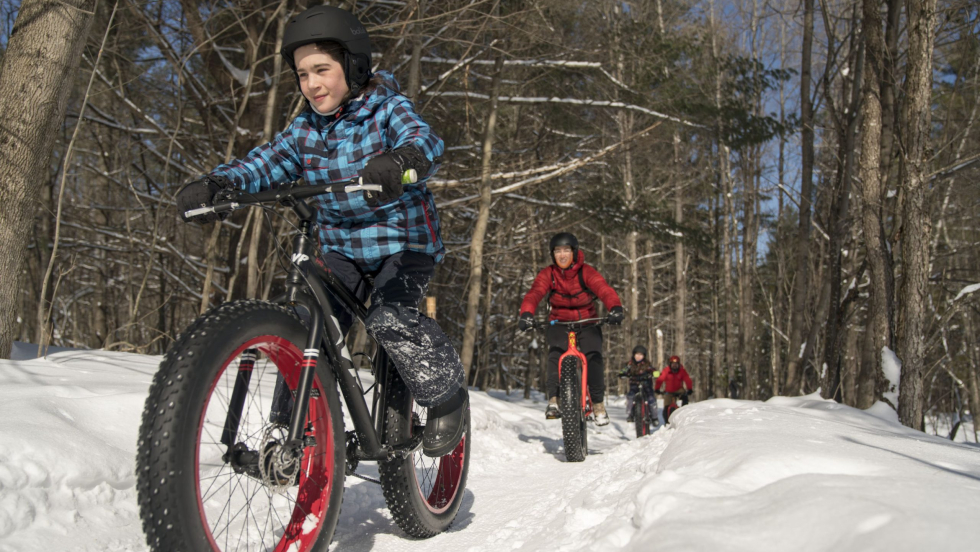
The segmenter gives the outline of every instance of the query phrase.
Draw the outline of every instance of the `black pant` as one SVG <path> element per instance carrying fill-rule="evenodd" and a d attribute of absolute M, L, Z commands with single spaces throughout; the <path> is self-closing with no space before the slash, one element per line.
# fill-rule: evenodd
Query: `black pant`
<path fill-rule="evenodd" d="M 593 403 L 603 402 L 605 389 L 604 365 L 601 352 L 602 348 L 602 337 L 601 328 L 597 326 L 591 326 L 576 332 L 577 340 L 577 348 L 586 356 L 588 375 L 588 386 L 591 399 Z M 549 326 L 546 332 L 546 339 L 549 347 L 547 393 L 549 398 L 558 396 L 558 360 L 568 347 L 568 329 L 557 326 Z"/>
<path fill-rule="evenodd" d="M 403 251 L 386 258 L 377 269 L 368 271 L 349 258 L 335 252 L 324 255 L 323 263 L 359 300 L 365 301 L 370 294 L 371 303 L 365 321 L 366 330 L 386 351 L 419 405 L 428 407 L 440 404 L 452 396 L 463 383 L 463 368 L 458 355 L 451 342 L 435 321 L 421 313 L 418 309 L 434 271 L 434 259 L 428 255 L 410 251 Z M 353 316 L 331 295 L 335 313 L 345 334 L 353 322 Z"/>
<path fill-rule="evenodd" d="M 640 386 L 642 384 L 651 412 L 655 413 L 657 409 L 657 402 L 653 387 L 653 378 L 646 378 L 637 381 L 631 378 L 629 382 L 629 386 L 627 394 L 626 412 L 628 417 L 632 410 L 635 396 L 639 391 Z"/>

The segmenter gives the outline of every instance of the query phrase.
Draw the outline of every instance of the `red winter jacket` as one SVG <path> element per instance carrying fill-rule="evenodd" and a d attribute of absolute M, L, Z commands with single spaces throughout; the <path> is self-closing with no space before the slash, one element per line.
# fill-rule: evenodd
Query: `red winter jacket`
<path fill-rule="evenodd" d="M 682 364 L 677 373 L 672 373 L 669 366 L 662 369 L 661 374 L 657 379 L 655 385 L 655 389 L 659 389 L 663 388 L 664 392 L 671 393 L 681 390 L 682 383 L 686 383 L 688 390 L 692 390 L 693 386 L 691 378 Z"/>
<path fill-rule="evenodd" d="M 584 262 L 584 253 L 579 249 L 576 262 L 567 269 L 562 269 L 553 263 L 540 271 L 522 302 L 520 312 L 533 314 L 541 300 L 550 293 L 549 301 L 551 308 L 549 319 L 567 322 L 597 317 L 594 301 L 597 296 L 608 309 L 621 305 L 620 299 L 615 291 L 594 268 Z M 589 290 L 583 290 L 581 284 L 582 280 Z"/>

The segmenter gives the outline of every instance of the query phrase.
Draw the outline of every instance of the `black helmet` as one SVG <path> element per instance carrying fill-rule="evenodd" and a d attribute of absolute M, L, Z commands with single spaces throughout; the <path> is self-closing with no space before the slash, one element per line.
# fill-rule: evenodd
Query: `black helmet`
<path fill-rule="evenodd" d="M 371 43 L 366 29 L 354 15 L 344 9 L 323 5 L 319 5 L 308 9 L 290 19 L 285 29 L 280 53 L 291 68 L 296 71 L 294 56 L 295 50 L 303 45 L 327 41 L 338 42 L 345 50 L 343 65 L 346 83 L 353 97 L 369 81 L 371 68 Z"/>
<path fill-rule="evenodd" d="M 562 232 L 553 236 L 550 241 L 550 245 L 549 249 L 553 252 L 558 246 L 567 246 L 571 247 L 573 254 L 577 253 L 579 246 L 577 238 L 573 234 L 566 232 Z"/>
<path fill-rule="evenodd" d="M 645 347 L 641 345 L 637 345 L 633 350 L 633 355 L 640 353 L 644 356 L 644 360 L 648 357 L 648 353 L 646 348 Z"/>

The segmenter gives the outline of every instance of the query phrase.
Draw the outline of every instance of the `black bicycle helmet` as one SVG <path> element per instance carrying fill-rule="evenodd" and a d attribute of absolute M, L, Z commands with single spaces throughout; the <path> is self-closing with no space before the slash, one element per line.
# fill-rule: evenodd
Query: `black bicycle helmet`
<path fill-rule="evenodd" d="M 637 353 L 641 353 L 644 357 L 644 359 L 647 359 L 648 355 L 648 351 L 645 347 L 641 345 L 637 345 L 633 350 L 633 356 Z"/>
<path fill-rule="evenodd" d="M 366 29 L 354 15 L 343 9 L 330 6 L 320 5 L 308 9 L 290 19 L 285 29 L 280 53 L 289 66 L 296 72 L 294 56 L 295 50 L 304 45 L 327 41 L 338 42 L 345 50 L 343 65 L 346 83 L 352 96 L 356 96 L 360 89 L 369 81 L 371 68 L 371 43 Z"/>
<path fill-rule="evenodd" d="M 550 241 L 550 245 L 549 249 L 553 252 L 558 246 L 567 246 L 571 247 L 573 254 L 577 253 L 579 246 L 577 238 L 573 234 L 566 232 L 561 232 L 553 236 Z"/>

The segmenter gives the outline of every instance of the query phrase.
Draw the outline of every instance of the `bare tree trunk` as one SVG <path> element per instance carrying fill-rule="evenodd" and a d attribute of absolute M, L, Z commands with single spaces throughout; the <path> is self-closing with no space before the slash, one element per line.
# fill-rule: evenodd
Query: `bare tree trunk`
<path fill-rule="evenodd" d="M 759 152 L 755 150 L 745 162 L 746 166 L 743 170 L 743 223 L 742 234 L 743 240 L 741 270 L 739 277 L 741 342 L 740 360 L 745 378 L 745 398 L 754 399 L 759 397 L 759 382 L 756 361 L 754 306 L 755 290 L 755 268 L 757 251 L 758 219 L 756 215 L 758 196 L 756 192 L 758 175 L 757 166 Z"/>
<path fill-rule="evenodd" d="M 842 303 L 843 281 L 843 248 L 850 229 L 849 209 L 854 167 L 855 135 L 858 123 L 857 113 L 860 105 L 864 60 L 864 47 L 851 38 L 848 66 L 855 66 L 853 82 L 849 84 L 845 77 L 842 86 L 842 103 L 846 107 L 842 114 L 834 107 L 827 72 L 824 79 L 828 105 L 838 128 L 838 169 L 834 184 L 834 194 L 829 225 L 830 238 L 829 251 L 830 268 L 829 272 L 830 286 L 829 314 L 824 349 L 824 364 L 828 373 L 822 396 L 843 402 L 843 392 L 841 374 L 843 355 L 843 328 L 846 306 Z"/>
<path fill-rule="evenodd" d="M 899 305 L 898 352 L 902 362 L 898 410 L 900 422 L 909 427 L 922 430 L 924 365 L 930 222 L 925 203 L 928 182 L 925 149 L 927 144 L 931 119 L 932 58 L 935 34 L 934 28 L 936 0 L 906 0 L 906 10 L 908 21 L 908 48 L 903 116 L 901 167 L 904 202 L 902 213 L 901 244 L 903 264 L 903 274 Z"/>
<path fill-rule="evenodd" d="M 980 422 L 980 358 L 978 358 L 978 349 L 975 344 L 971 343 L 967 345 L 968 351 L 967 356 L 969 360 L 968 394 L 968 403 L 973 419 L 973 424 L 974 442 L 978 443 L 978 422 Z M 974 330 L 972 315 L 966 311 L 962 313 L 966 335 L 971 336 L 977 335 Z"/>
<path fill-rule="evenodd" d="M 480 196 L 477 219 L 471 239 L 469 262 L 470 270 L 462 351 L 461 356 L 464 368 L 464 381 L 468 381 L 474 353 L 476 333 L 476 320 L 478 311 L 483 269 L 483 245 L 489 221 L 492 188 L 491 173 L 492 166 L 491 162 L 498 107 L 498 98 L 504 58 L 498 54 L 495 64 L 495 71 L 491 87 L 490 111 L 487 118 L 483 144 L 482 177 L 480 187 Z"/>
<path fill-rule="evenodd" d="M 685 269 L 686 261 L 683 241 L 678 237 L 675 247 L 675 291 L 676 295 L 675 310 L 675 353 L 683 359 L 686 358 L 686 317 L 687 279 Z M 674 221 L 680 226 L 683 222 L 683 187 L 682 185 L 679 170 L 675 173 L 674 204 Z M 680 138 L 676 130 L 673 136 L 674 156 L 674 165 L 679 168 L 679 150 Z"/>
<path fill-rule="evenodd" d="M 805 334 L 804 322 L 809 284 L 809 254 L 812 178 L 814 159 L 814 131 L 811 95 L 811 66 L 814 20 L 814 0 L 803 0 L 804 10 L 804 20 L 801 67 L 801 88 L 800 95 L 801 105 L 802 173 L 799 218 L 799 228 L 795 253 L 796 259 L 796 269 L 791 308 L 791 322 L 785 395 L 794 395 L 800 393 L 802 368 L 806 361 L 802 341 Z"/>
<path fill-rule="evenodd" d="M 734 207 L 733 202 L 730 163 L 731 154 L 729 146 L 722 141 L 721 124 L 719 120 L 718 124 L 718 164 L 721 199 L 724 205 L 721 253 L 722 259 L 724 305 L 725 313 L 724 340 L 724 367 L 730 381 L 735 377 L 733 366 L 734 361 L 733 342 L 735 332 L 733 318 L 732 258 L 735 246 L 733 238 L 734 232 Z M 715 63 L 715 107 L 721 109 L 721 73 L 719 49 L 717 38 L 719 31 L 716 25 L 714 0 L 709 0 L 709 16 L 712 29 L 711 38 L 712 56 Z"/>
<path fill-rule="evenodd" d="M 23 0 L 0 67 L 0 112 L 4 113 L 0 135 L 0 248 L 7 253 L 0 257 L 0 273 L 3 282 L 17 282 L 30 236 L 40 187 L 37 176 L 46 174 L 52 149 L 65 115 L 68 99 L 75 81 L 74 77 L 97 4 L 96 0 Z M 17 303 L 19 288 L 15 285 L 0 286 L 0 358 L 8 358 L 17 327 Z"/>
<path fill-rule="evenodd" d="M 414 101 L 418 102 L 418 97 L 421 86 L 421 60 L 423 31 L 421 22 L 423 13 L 425 9 L 426 0 L 411 0 L 410 5 L 410 10 L 414 12 L 415 22 L 411 26 L 410 32 L 411 56 L 409 62 L 409 72 L 406 95 Z"/>
<path fill-rule="evenodd" d="M 862 203 L 862 224 L 869 270 L 870 292 L 866 331 L 864 338 L 864 350 L 861 355 L 861 367 L 862 381 L 874 380 L 874 385 L 862 385 L 858 404 L 868 408 L 879 397 L 884 385 L 884 377 L 881 364 L 883 348 L 891 345 L 893 331 L 890 313 L 891 291 L 891 268 L 883 222 L 884 185 L 881 171 L 882 109 L 881 95 L 884 87 L 884 43 L 881 26 L 881 0 L 863 0 L 863 29 L 865 44 L 865 73 L 861 111 L 861 151 L 859 173 L 859 190 Z"/>
<path fill-rule="evenodd" d="M 880 69 L 879 78 L 881 79 L 880 98 L 881 124 L 880 161 L 882 185 L 885 189 L 895 158 L 894 144 L 895 138 L 895 129 L 898 118 L 898 103 L 895 92 L 899 85 L 900 78 L 898 74 L 899 40 L 902 29 L 901 18 L 903 0 L 884 0 L 888 6 L 884 42 L 881 46 Z M 888 290 L 894 293 L 893 282 Z M 880 22 L 880 1 L 879 3 L 878 21 Z M 891 267 L 891 255 L 889 254 L 889 267 Z M 890 318 L 894 320 L 893 313 Z"/>
<path fill-rule="evenodd" d="M 266 218 L 259 211 L 254 217 L 247 257 L 246 298 L 257 298 L 260 280 L 260 268 L 258 252 L 262 235 L 263 222 Z M 278 96 L 282 70 L 282 55 L 273 55 L 273 72 L 265 108 L 262 138 L 263 142 L 270 142 L 274 136 L 275 120 L 280 110 Z M 274 52 L 280 51 L 284 35 L 285 28 L 290 14 L 284 5 L 278 9 L 275 47 Z M 269 236 L 270 241 L 276 236 Z"/>

